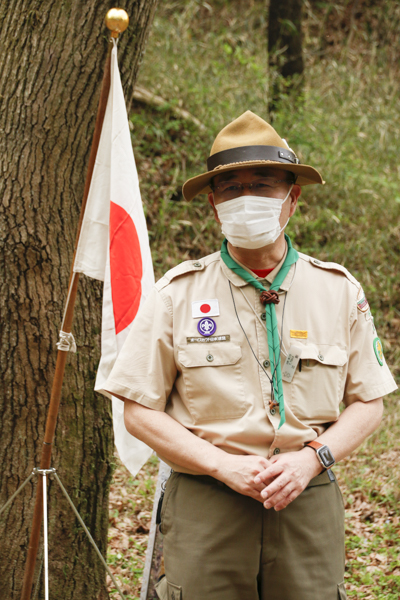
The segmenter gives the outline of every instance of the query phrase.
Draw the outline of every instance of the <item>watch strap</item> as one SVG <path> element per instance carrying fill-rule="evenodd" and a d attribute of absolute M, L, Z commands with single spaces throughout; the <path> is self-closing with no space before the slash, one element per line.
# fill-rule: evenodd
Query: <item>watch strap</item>
<path fill-rule="evenodd" d="M 323 447 L 325 445 L 316 441 L 306 442 L 305 446 L 308 446 L 312 448 L 316 451 Z"/>
<path fill-rule="evenodd" d="M 335 460 L 332 454 L 327 446 L 318 442 L 314 440 L 305 444 L 305 447 L 308 446 L 312 448 L 316 453 L 319 461 L 324 469 L 329 469 L 334 463 L 335 465 Z M 328 453 L 329 458 L 325 455 Z"/>

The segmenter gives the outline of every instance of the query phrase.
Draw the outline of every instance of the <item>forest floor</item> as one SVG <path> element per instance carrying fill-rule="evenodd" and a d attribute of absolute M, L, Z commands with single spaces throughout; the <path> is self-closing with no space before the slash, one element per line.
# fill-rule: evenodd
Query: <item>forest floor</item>
<path fill-rule="evenodd" d="M 388 400 L 383 420 L 378 430 L 352 455 L 334 468 L 342 490 L 345 506 L 346 548 L 346 567 L 345 580 L 348 597 L 360 600 L 397 600 L 400 596 L 400 559 L 399 550 L 400 528 L 399 488 L 400 474 L 400 452 L 398 441 L 400 435 L 399 394 L 393 394 Z M 144 564 L 158 468 L 157 458 L 153 456 L 134 479 L 118 459 L 110 496 L 109 510 L 110 520 L 108 555 L 108 562 L 127 600 L 136 600 L 140 597 L 141 577 Z M 120 599 L 109 580 L 110 597 L 114 600 Z"/>

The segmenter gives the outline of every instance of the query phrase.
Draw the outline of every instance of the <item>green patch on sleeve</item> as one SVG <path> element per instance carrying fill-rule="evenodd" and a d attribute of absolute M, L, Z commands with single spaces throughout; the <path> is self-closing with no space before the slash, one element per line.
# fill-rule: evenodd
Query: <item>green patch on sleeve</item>
<path fill-rule="evenodd" d="M 380 365 L 383 366 L 384 357 L 383 352 L 382 344 L 379 338 L 380 337 L 376 337 L 373 342 L 373 346 L 376 357 Z"/>

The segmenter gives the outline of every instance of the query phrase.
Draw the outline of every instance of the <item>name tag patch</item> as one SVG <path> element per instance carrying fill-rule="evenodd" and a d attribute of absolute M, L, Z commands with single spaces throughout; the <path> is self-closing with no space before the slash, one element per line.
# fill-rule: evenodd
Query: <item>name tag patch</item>
<path fill-rule="evenodd" d="M 282 369 L 282 380 L 287 382 L 291 382 L 293 378 L 295 372 L 302 352 L 302 346 L 298 346 L 294 345 L 291 345 L 284 365 Z"/>
<path fill-rule="evenodd" d="M 196 301 L 192 301 L 192 317 L 194 318 L 211 317 L 220 315 L 219 307 L 219 303 L 218 299 L 206 299 L 208 300 Z"/>
<path fill-rule="evenodd" d="M 308 337 L 308 331 L 306 330 L 290 330 L 290 336 L 291 338 L 300 339 L 307 339 Z"/>
<path fill-rule="evenodd" d="M 186 337 L 187 343 L 202 343 L 219 342 L 230 341 L 230 335 L 218 335 L 220 336 L 202 337 Z"/>

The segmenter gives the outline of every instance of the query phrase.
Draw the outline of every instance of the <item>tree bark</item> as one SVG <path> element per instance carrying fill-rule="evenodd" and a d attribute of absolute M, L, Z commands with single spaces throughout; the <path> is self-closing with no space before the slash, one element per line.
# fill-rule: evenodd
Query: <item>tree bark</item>
<path fill-rule="evenodd" d="M 301 88 L 302 78 L 304 67 L 302 47 L 303 43 L 302 20 L 303 0 L 270 0 L 268 26 L 268 51 L 271 79 L 270 110 L 275 108 L 282 93 L 298 92 Z"/>
<path fill-rule="evenodd" d="M 0 315 L 1 422 L 0 437 L 0 507 L 4 504 L 39 462 L 56 357 L 56 345 L 65 301 L 73 250 L 109 35 L 103 19 L 111 4 L 103 0 L 73 0 L 66 2 L 51 0 L 10 0 L 0 11 L 2 50 L 0 57 L 0 140 L 1 172 L 0 242 L 1 246 Z M 73 329 L 78 348 L 77 353 L 68 357 L 52 462 L 103 554 L 106 550 L 108 519 L 108 494 L 112 471 L 113 437 L 109 402 L 92 390 L 100 351 L 101 284 L 81 276 Z M 55 482 L 51 482 L 49 492 L 49 558 L 51 599 L 98 600 L 107 597 L 104 570 Z M 33 509 L 35 488 L 39 482 L 34 478 L 0 519 L 0 598 L 15 600 L 20 596 Z M 130 17 L 130 27 L 120 37 L 119 60 L 128 109 L 133 96 L 133 88 L 158 0 L 126 0 L 124 7 Z"/>

